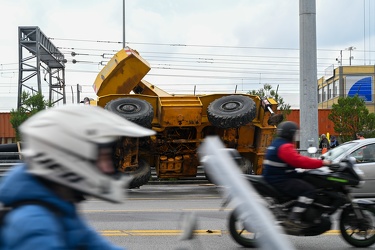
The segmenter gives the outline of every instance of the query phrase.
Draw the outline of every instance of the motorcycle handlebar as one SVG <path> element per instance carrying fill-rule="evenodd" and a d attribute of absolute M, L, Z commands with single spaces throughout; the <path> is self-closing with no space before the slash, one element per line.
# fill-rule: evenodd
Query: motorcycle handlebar
<path fill-rule="evenodd" d="M 355 159 L 348 158 L 336 163 L 333 163 L 328 166 L 330 170 L 335 171 L 341 171 L 348 167 L 349 166 L 353 166 L 355 163 Z"/>
<path fill-rule="evenodd" d="M 341 167 L 339 163 L 336 163 L 332 164 L 328 166 L 330 170 L 334 171 L 338 171 Z"/>

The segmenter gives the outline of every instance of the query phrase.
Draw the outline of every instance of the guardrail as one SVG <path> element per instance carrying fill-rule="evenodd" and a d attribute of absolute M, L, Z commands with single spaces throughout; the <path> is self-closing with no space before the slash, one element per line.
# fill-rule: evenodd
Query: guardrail
<path fill-rule="evenodd" d="M 208 183 L 207 179 L 205 178 L 205 174 L 203 169 L 200 166 L 198 169 L 197 177 L 186 178 L 180 179 L 158 179 L 154 168 L 152 168 L 151 174 L 152 174 L 151 178 L 148 184 L 175 184 L 191 184 L 204 183 Z M 6 162 L 0 160 L 0 178 L 4 176 L 5 176 L 6 172 L 10 170 L 13 167 L 22 164 L 20 161 Z"/>
<path fill-rule="evenodd" d="M 18 161 L 16 162 L 6 162 L 0 161 L 0 177 L 3 177 L 7 171 L 8 171 L 14 166 L 22 164 L 22 163 Z"/>
<path fill-rule="evenodd" d="M 151 169 L 151 178 L 149 182 L 149 184 L 155 184 L 186 183 L 199 183 L 204 182 L 204 183 L 208 182 L 205 177 L 205 175 L 204 171 L 202 167 L 198 167 L 197 176 L 197 177 L 186 178 L 180 179 L 158 179 L 154 168 Z M 5 156 L 12 156 L 10 157 L 16 156 L 17 159 L 19 154 L 14 152 L 0 152 L 0 178 L 4 176 L 5 176 L 6 172 L 8 171 L 14 166 L 22 164 L 21 160 L 10 159 L 6 159 L 4 158 L 9 158 Z"/>
<path fill-rule="evenodd" d="M 21 164 L 20 156 L 19 152 L 0 152 L 0 177 L 3 177 L 7 171 L 9 171 L 13 166 Z"/>
<path fill-rule="evenodd" d="M 188 183 L 193 182 L 191 183 L 201 182 L 205 183 L 208 182 L 205 175 L 204 169 L 200 166 L 198 166 L 197 176 L 196 177 L 177 179 L 179 180 L 168 179 L 166 180 L 157 178 L 156 172 L 154 168 L 151 169 L 151 178 L 149 183 L 151 184 L 164 183 L 173 183 L 171 182 L 178 183 Z M 7 171 L 9 171 L 13 166 L 22 164 L 21 160 L 19 160 L 19 153 L 17 152 L 0 152 L 0 177 L 3 177 Z M 306 155 L 308 151 L 304 150 L 298 150 L 300 153 Z M 314 155 L 308 155 L 311 157 L 319 157 L 319 153 L 321 152 L 318 152 Z"/>

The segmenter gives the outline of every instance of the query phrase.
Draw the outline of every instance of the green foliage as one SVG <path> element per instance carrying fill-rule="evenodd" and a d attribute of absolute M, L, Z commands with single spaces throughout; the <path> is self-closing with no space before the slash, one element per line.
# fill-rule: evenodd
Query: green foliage
<path fill-rule="evenodd" d="M 374 132 L 375 124 L 375 114 L 372 113 L 370 114 L 363 99 L 356 95 L 353 97 L 339 97 L 338 102 L 332 105 L 332 110 L 328 117 L 334 124 L 334 129 L 336 133 L 340 135 L 341 142 L 349 141 L 355 139 L 355 134 L 359 131 L 369 131 L 365 135 L 365 137 Z"/>
<path fill-rule="evenodd" d="M 281 110 L 284 117 L 289 114 L 291 113 L 291 108 L 290 104 L 286 104 L 284 101 L 284 100 L 278 93 L 278 88 L 276 91 L 271 88 L 273 87 L 269 84 L 264 84 L 263 88 L 256 90 L 252 90 L 248 92 L 248 94 L 257 95 L 261 97 L 265 97 L 269 98 L 270 97 L 274 99 L 275 99 L 278 104 L 278 109 Z"/>
<path fill-rule="evenodd" d="M 15 130 L 16 134 L 16 140 L 20 142 L 21 139 L 19 131 L 19 126 L 26 120 L 33 115 L 42 110 L 48 107 L 52 107 L 51 103 L 44 101 L 44 99 L 43 95 L 39 93 L 31 95 L 27 92 L 23 92 L 21 96 L 21 102 L 22 104 L 18 110 L 16 110 L 12 109 L 10 113 L 10 122 Z"/>

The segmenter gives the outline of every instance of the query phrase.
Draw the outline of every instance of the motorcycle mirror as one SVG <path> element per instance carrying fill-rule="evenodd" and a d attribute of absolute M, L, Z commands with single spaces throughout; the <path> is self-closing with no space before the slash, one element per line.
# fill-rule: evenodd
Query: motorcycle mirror
<path fill-rule="evenodd" d="M 315 147 L 309 147 L 307 150 L 308 153 L 311 154 L 315 154 L 317 152 L 317 148 Z"/>

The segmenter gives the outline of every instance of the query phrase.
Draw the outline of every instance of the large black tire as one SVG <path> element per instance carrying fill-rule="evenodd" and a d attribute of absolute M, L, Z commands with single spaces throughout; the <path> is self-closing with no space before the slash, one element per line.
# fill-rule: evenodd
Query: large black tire
<path fill-rule="evenodd" d="M 372 207 L 362 207 L 362 211 L 364 216 L 364 220 L 359 220 L 354 213 L 353 209 L 349 208 L 344 209 L 341 214 L 339 226 L 341 235 L 347 243 L 355 247 L 360 247 L 362 248 L 372 246 L 375 242 L 375 209 Z"/>
<path fill-rule="evenodd" d="M 226 129 L 229 128 L 237 128 L 241 126 L 245 125 L 251 122 L 256 116 L 256 105 L 254 101 L 250 98 L 246 96 L 238 95 L 232 95 L 228 96 L 225 96 L 215 100 L 208 106 L 207 111 L 208 120 L 210 121 L 213 126 Z"/>
<path fill-rule="evenodd" d="M 129 98 L 121 98 L 112 100 L 106 104 L 104 108 L 125 118 L 128 120 L 133 122 L 144 127 L 151 128 L 154 113 L 152 105 L 148 102 L 144 100 L 136 98 Z"/>
<path fill-rule="evenodd" d="M 149 164 L 144 160 L 143 159 L 139 159 L 138 162 L 139 166 L 136 171 L 129 173 L 129 175 L 133 177 L 132 181 L 130 183 L 128 188 L 130 189 L 137 188 L 145 184 L 147 184 L 151 177 L 151 168 Z"/>
<path fill-rule="evenodd" d="M 239 220 L 238 217 L 238 212 L 235 208 L 231 213 L 229 217 L 229 232 L 232 238 L 239 244 L 245 247 L 250 248 L 254 248 L 259 247 L 258 243 L 259 237 L 260 236 L 253 232 L 248 232 L 244 227 L 243 221 Z"/>

